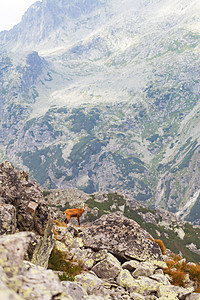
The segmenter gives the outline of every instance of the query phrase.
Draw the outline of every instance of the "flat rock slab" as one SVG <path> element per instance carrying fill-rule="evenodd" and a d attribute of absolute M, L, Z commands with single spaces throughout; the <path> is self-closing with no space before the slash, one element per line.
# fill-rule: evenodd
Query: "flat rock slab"
<path fill-rule="evenodd" d="M 125 217 L 120 213 L 113 213 L 105 215 L 93 222 L 90 227 L 86 228 L 82 234 L 83 242 L 85 247 L 89 247 L 95 250 L 105 249 L 112 253 L 120 258 L 131 259 L 135 259 L 139 261 L 158 261 L 163 262 L 162 254 L 158 245 L 149 239 L 153 237 L 143 229 L 133 220 L 129 219 Z"/>

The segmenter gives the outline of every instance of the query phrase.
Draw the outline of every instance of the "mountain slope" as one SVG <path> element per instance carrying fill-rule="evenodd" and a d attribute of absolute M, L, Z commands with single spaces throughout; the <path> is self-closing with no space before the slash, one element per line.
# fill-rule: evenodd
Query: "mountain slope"
<path fill-rule="evenodd" d="M 0 102 L 3 108 L 1 112 L 0 137 L 2 159 L 6 156 L 15 164 L 26 166 L 37 180 L 46 187 L 58 187 L 75 186 L 89 193 L 105 190 L 120 189 L 151 206 L 166 208 L 194 221 L 198 218 L 194 213 L 190 214 L 191 206 L 198 207 L 199 175 L 198 155 L 200 138 L 199 123 L 199 66 L 200 62 L 199 51 L 200 34 L 198 27 L 200 19 L 200 4 L 196 1 L 167 1 L 163 0 L 151 1 L 79 1 L 59 1 L 50 0 L 36 3 L 28 9 L 21 22 L 10 31 L 0 33 L 1 69 Z"/>

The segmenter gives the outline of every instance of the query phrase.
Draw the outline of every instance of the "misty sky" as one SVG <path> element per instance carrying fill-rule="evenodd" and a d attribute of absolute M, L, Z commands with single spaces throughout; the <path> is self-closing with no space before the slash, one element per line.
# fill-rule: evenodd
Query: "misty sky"
<path fill-rule="evenodd" d="M 37 1 L 35 0 L 0 0 L 0 31 L 7 30 L 11 29 L 13 26 L 20 22 L 22 16 L 29 6 L 35 2 Z"/>

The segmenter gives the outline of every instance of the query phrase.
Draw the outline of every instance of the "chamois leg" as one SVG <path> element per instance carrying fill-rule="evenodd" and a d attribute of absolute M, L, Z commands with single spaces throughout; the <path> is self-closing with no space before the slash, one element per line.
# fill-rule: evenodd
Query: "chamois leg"
<path fill-rule="evenodd" d="M 77 216 L 77 218 L 79 226 L 80 226 L 80 217 Z"/>
<path fill-rule="evenodd" d="M 70 219 L 70 218 L 67 214 L 66 216 L 65 223 L 68 224 Z"/>

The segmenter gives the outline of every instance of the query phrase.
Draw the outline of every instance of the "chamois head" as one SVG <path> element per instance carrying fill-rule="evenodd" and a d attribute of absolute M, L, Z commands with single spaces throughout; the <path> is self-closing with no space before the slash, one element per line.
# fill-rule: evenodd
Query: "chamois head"
<path fill-rule="evenodd" d="M 83 208 L 84 212 L 88 207 L 88 206 L 84 204 Z"/>

